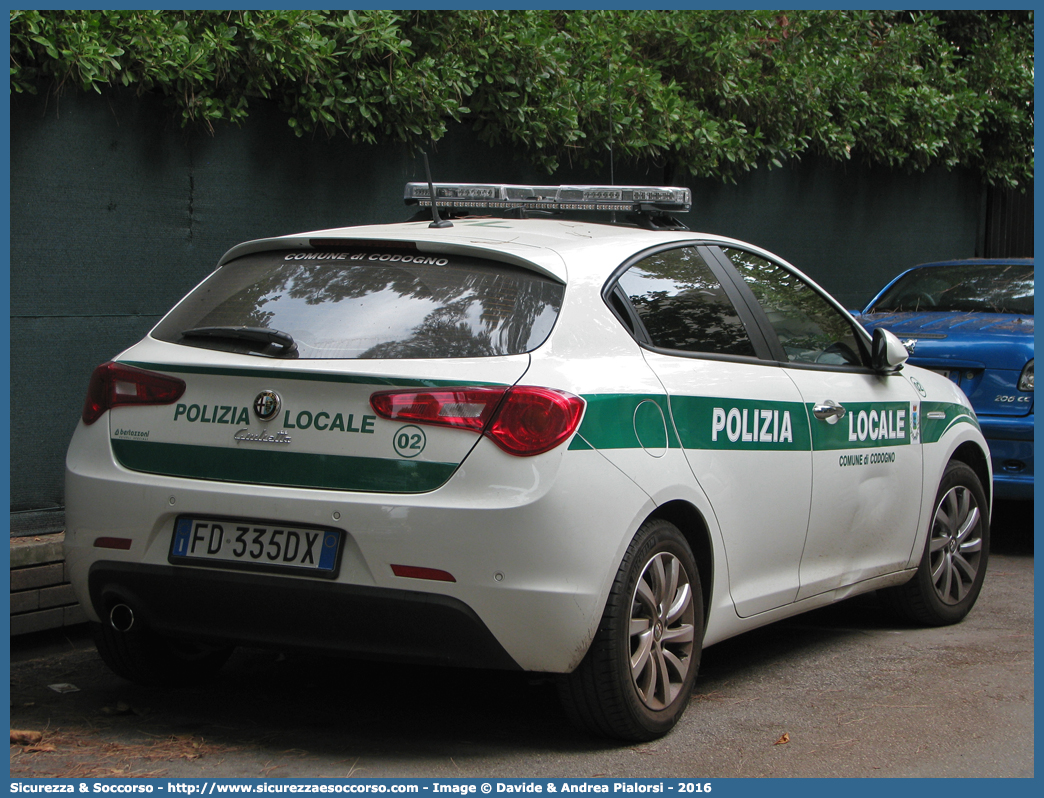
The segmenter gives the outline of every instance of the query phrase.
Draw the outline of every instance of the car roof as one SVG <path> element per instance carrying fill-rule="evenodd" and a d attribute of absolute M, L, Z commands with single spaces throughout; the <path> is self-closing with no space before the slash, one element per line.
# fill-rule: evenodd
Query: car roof
<path fill-rule="evenodd" d="M 219 267 L 240 256 L 267 250 L 315 246 L 317 240 L 327 247 L 341 240 L 362 240 L 370 242 L 395 241 L 415 242 L 422 252 L 430 245 L 430 251 L 487 257 L 541 272 L 561 282 L 582 277 L 586 271 L 605 277 L 624 260 L 644 250 L 670 243 L 696 240 L 728 246 L 739 246 L 779 260 L 757 247 L 726 237 L 683 230 L 653 231 L 635 227 L 556 218 L 513 219 L 496 217 L 465 217 L 453 219 L 453 227 L 432 229 L 427 221 L 343 227 L 244 242 L 226 252 L 219 262 Z"/>

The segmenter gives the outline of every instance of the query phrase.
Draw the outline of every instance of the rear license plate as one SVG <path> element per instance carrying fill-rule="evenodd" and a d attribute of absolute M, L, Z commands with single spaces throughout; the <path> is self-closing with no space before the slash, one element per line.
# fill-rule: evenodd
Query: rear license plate
<path fill-rule="evenodd" d="M 331 578 L 335 576 L 339 567 L 343 533 L 336 529 L 286 525 L 226 518 L 179 516 L 176 521 L 168 560 L 173 563 L 190 563 L 195 565 L 295 572 Z"/>

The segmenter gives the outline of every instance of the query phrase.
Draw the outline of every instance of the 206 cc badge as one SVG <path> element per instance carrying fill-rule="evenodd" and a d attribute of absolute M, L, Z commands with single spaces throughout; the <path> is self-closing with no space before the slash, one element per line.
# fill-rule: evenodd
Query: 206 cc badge
<path fill-rule="evenodd" d="M 265 390 L 258 394 L 253 403 L 253 409 L 259 420 L 266 422 L 270 421 L 277 416 L 281 407 L 281 399 L 279 395 L 273 391 L 269 390 Z"/>

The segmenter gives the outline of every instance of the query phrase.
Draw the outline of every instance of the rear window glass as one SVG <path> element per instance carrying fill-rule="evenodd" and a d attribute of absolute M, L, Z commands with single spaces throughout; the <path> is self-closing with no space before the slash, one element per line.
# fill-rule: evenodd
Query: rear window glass
<path fill-rule="evenodd" d="M 244 256 L 222 267 L 201 284 L 153 330 L 153 337 L 169 342 L 229 351 L 310 359 L 431 358 L 478 357 L 519 354 L 533 350 L 547 338 L 560 310 L 564 286 L 538 274 L 497 262 L 462 256 L 421 253 L 414 250 L 346 249 L 342 251 L 271 251 Z"/>

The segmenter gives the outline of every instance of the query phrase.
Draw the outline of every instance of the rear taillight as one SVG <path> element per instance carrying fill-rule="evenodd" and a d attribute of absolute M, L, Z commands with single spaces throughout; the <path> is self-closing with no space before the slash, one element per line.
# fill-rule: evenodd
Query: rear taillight
<path fill-rule="evenodd" d="M 522 456 L 535 455 L 551 450 L 569 438 L 578 427 L 584 408 L 584 401 L 579 397 L 566 393 L 545 388 L 527 387 L 517 387 L 510 390 L 487 430 L 485 434 L 506 452 Z"/>
<path fill-rule="evenodd" d="M 453 388 L 430 390 L 402 390 L 377 392 L 371 396 L 371 405 L 378 415 L 386 419 L 467 429 L 487 436 L 506 452 L 520 456 L 531 456 L 551 450 L 569 438 L 578 427 L 585 403 L 581 398 L 565 392 L 532 386 L 516 386 L 509 388 Z"/>
<path fill-rule="evenodd" d="M 109 361 L 97 367 L 91 377 L 82 415 L 85 424 L 92 424 L 108 410 L 119 405 L 150 405 L 171 404 L 183 395 L 187 384 L 182 380 Z"/>
<path fill-rule="evenodd" d="M 455 388 L 430 390 L 384 391 L 373 394 L 369 400 L 376 413 L 385 419 L 409 421 L 427 424 L 465 428 L 480 432 L 484 429 L 508 389 L 507 388 Z"/>

